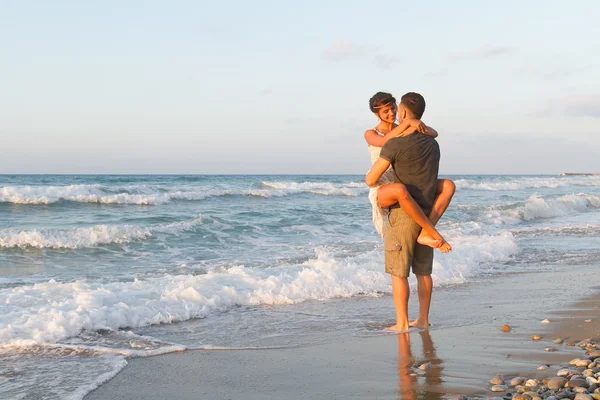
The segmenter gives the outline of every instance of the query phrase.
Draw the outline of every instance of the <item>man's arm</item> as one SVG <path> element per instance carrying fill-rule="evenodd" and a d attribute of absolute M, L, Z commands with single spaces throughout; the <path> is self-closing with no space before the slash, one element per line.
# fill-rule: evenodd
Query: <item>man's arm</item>
<path fill-rule="evenodd" d="M 381 177 L 385 171 L 389 168 L 390 164 L 388 160 L 382 158 L 378 158 L 378 160 L 374 163 L 372 167 L 367 174 L 365 180 L 366 184 L 370 187 L 374 187 L 377 186 L 377 182 Z"/>

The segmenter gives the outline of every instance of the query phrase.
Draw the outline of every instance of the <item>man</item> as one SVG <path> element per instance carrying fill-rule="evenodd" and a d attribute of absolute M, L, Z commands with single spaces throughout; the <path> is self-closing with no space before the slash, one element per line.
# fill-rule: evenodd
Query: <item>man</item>
<path fill-rule="evenodd" d="M 426 328 L 430 325 L 428 320 L 433 284 L 431 276 L 433 263 L 433 248 L 421 245 L 415 242 L 422 228 L 396 205 L 391 207 L 384 235 L 385 264 L 386 272 L 392 276 L 392 290 L 398 323 L 387 329 L 399 332 L 407 332 L 410 326 Z M 374 163 L 365 180 L 370 186 L 374 186 L 384 172 L 392 165 L 394 172 L 423 211 L 436 224 L 444 210 L 432 210 L 437 187 L 440 153 L 439 146 L 436 140 L 429 136 L 415 133 L 391 139 L 382 148 L 379 159 Z M 407 118 L 421 119 L 425 109 L 425 100 L 420 94 L 411 92 L 402 96 L 398 111 L 398 117 L 400 122 Z M 409 288 L 408 279 L 411 265 L 418 282 L 419 314 L 418 319 L 409 324 L 408 319 L 408 310 Z"/>

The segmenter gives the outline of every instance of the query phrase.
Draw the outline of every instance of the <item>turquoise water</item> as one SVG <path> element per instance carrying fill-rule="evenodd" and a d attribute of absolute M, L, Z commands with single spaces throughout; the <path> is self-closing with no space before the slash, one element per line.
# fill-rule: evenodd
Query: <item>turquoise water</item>
<path fill-rule="evenodd" d="M 377 310 L 361 309 L 361 298 L 386 295 L 390 291 L 389 278 L 384 274 L 381 243 L 371 223 L 370 206 L 362 176 L 4 176 L 0 176 L 0 355 L 0 393 L 5 398 L 27 398 L 43 392 L 45 398 L 79 397 L 122 368 L 127 358 L 202 346 L 227 347 L 286 346 L 304 344 L 313 332 L 349 329 L 356 333 L 369 328 L 355 319 L 384 322 L 390 317 Z M 547 269 L 566 264 L 594 264 L 600 260 L 600 176 L 448 176 L 458 184 L 455 199 L 438 227 L 455 249 L 449 256 L 436 255 L 434 278 L 439 290 L 517 271 Z M 340 298 L 350 298 L 342 315 L 323 311 Z M 229 329 L 236 320 L 244 330 Z"/>

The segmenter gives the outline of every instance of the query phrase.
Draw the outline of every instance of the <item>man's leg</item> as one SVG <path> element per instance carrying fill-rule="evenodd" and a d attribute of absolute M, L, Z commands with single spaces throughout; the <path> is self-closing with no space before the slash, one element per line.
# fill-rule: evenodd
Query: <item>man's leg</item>
<path fill-rule="evenodd" d="M 429 321 L 428 319 L 431 301 L 433 283 L 431 275 L 416 275 L 418 286 L 419 310 L 419 314 L 418 318 L 410 323 L 410 327 L 416 327 L 424 329 L 429 327 Z"/>
<path fill-rule="evenodd" d="M 412 268 L 413 272 L 417 278 L 418 286 L 419 308 L 419 314 L 416 320 L 413 321 L 408 325 L 424 329 L 429 326 L 429 314 L 431 302 L 433 283 L 431 275 L 433 270 L 433 249 L 421 245 L 417 245 L 414 250 L 414 256 L 412 262 Z"/>
<path fill-rule="evenodd" d="M 412 261 L 416 243 L 416 238 L 422 228 L 401 209 L 394 209 L 390 211 L 384 235 L 385 265 L 385 272 L 392 276 L 392 291 L 397 320 L 395 325 L 389 328 L 396 332 L 404 332 L 408 331 L 408 306 L 409 292 L 408 277 L 410 273 L 410 266 Z M 434 250 L 430 247 L 419 245 L 420 247 L 429 250 L 432 254 Z"/>
<path fill-rule="evenodd" d="M 410 290 L 407 277 L 392 276 L 392 289 L 393 299 L 396 311 L 396 315 L 397 319 L 396 324 L 386 329 L 398 332 L 409 332 L 408 311 L 408 305 Z"/>

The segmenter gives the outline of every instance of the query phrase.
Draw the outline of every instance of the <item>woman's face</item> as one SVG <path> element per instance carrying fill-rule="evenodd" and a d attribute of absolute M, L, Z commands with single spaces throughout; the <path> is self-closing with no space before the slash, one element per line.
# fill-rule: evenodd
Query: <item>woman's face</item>
<path fill-rule="evenodd" d="M 397 113 L 397 106 L 395 103 L 382 107 L 377 114 L 378 117 L 384 122 L 390 123 L 394 123 L 396 121 Z"/>

